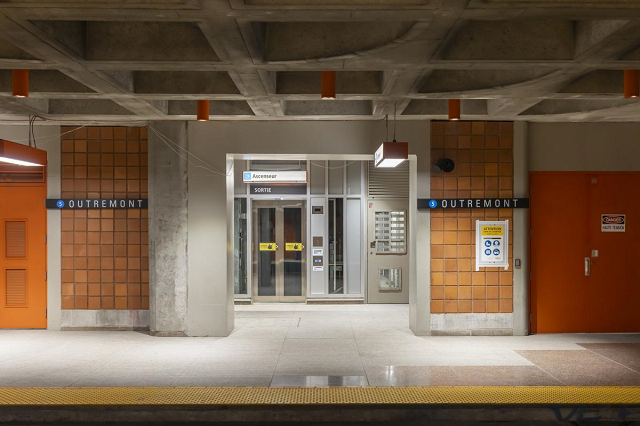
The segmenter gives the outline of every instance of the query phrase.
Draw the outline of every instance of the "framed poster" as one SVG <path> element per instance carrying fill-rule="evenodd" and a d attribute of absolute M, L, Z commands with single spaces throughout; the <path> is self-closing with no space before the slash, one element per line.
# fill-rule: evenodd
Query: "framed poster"
<path fill-rule="evenodd" d="M 508 270 L 509 252 L 508 254 L 509 240 L 508 232 L 509 228 L 509 221 L 478 221 L 476 223 L 476 272 L 481 267 L 503 267 Z"/>

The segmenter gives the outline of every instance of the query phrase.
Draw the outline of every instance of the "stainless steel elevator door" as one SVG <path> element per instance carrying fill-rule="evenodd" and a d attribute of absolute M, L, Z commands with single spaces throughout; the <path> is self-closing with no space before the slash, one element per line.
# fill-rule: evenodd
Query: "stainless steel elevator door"
<path fill-rule="evenodd" d="M 253 284 L 252 299 L 256 302 L 301 302 L 306 300 L 306 202 L 295 200 L 286 201 L 266 200 L 254 200 L 252 208 L 253 244 Z"/>

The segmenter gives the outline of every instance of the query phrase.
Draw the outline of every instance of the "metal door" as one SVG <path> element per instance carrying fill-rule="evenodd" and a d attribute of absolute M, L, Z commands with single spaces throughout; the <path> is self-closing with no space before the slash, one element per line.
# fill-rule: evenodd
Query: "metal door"
<path fill-rule="evenodd" d="M 304 302 L 306 298 L 306 202 L 301 200 L 278 201 L 274 200 L 254 200 L 252 204 L 253 248 L 253 281 L 252 299 L 256 302 Z"/>

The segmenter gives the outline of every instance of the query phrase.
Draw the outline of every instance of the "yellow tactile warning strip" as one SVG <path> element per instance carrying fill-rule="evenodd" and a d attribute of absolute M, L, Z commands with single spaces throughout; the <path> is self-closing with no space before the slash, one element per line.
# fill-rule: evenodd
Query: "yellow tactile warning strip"
<path fill-rule="evenodd" d="M 515 387 L 502 386 L 496 387 L 340 387 L 314 388 L 265 388 L 243 387 L 98 387 L 76 388 L 0 388 L 0 406 L 26 406 L 103 405 L 123 406 L 132 405 L 336 405 L 367 404 L 511 404 L 553 405 L 579 404 L 610 405 L 640 405 L 640 387 L 531 387 L 527 386 Z"/>

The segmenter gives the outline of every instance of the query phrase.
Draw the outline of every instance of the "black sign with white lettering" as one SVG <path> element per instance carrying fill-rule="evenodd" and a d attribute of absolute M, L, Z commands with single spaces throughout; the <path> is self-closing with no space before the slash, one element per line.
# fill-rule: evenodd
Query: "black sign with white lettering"
<path fill-rule="evenodd" d="M 473 209 L 482 208 L 529 208 L 529 198 L 470 198 L 468 199 L 418 199 L 418 210 L 439 209 L 446 209 L 469 208 Z"/>
<path fill-rule="evenodd" d="M 46 199 L 45 203 L 46 209 L 144 209 L 148 208 L 148 199 Z"/>
<path fill-rule="evenodd" d="M 306 194 L 307 192 L 306 185 L 276 185 L 250 184 L 250 193 L 253 195 L 271 195 L 269 194 L 286 195 L 293 194 L 297 195 Z"/>

